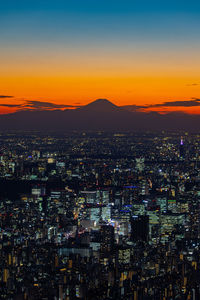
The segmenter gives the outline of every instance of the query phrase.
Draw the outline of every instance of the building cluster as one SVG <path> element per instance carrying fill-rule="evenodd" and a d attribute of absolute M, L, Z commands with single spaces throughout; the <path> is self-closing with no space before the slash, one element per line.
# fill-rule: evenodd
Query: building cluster
<path fill-rule="evenodd" d="M 76 133 L 60 136 L 52 134 L 45 135 L 25 133 L 5 133 L 0 136 L 0 287 L 1 299 L 50 299 L 54 300 L 89 299 L 124 299 L 141 300 L 160 299 L 164 300 L 185 299 L 196 300 L 200 298 L 200 136 L 196 134 L 160 133 Z"/>

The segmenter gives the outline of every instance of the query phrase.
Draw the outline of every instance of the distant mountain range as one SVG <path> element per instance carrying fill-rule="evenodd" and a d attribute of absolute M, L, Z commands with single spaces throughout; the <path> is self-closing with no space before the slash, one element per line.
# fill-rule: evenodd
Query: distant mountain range
<path fill-rule="evenodd" d="M 48 131 L 60 131 L 60 132 L 73 130 L 84 131 L 92 130 L 113 131 L 164 130 L 184 130 L 196 132 L 200 129 L 200 115 L 192 115 L 181 113 L 177 113 L 173 112 L 161 115 L 161 114 L 154 112 L 144 113 L 146 112 L 131 112 L 122 107 L 117 106 L 105 99 L 99 99 L 89 104 L 76 109 L 58 110 L 51 110 L 36 111 L 26 110 L 0 116 L 0 130 L 25 130 Z"/>

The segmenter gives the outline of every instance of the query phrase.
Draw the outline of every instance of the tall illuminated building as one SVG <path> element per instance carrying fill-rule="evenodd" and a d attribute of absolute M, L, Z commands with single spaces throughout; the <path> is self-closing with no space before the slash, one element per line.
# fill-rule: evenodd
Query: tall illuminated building
<path fill-rule="evenodd" d="M 181 137 L 179 149 L 179 152 L 180 158 L 184 158 L 185 154 L 185 149 L 184 145 L 183 138 Z"/>
<path fill-rule="evenodd" d="M 110 225 L 102 225 L 100 230 L 101 236 L 101 252 L 103 256 L 107 256 L 112 252 L 114 245 L 114 227 Z"/>

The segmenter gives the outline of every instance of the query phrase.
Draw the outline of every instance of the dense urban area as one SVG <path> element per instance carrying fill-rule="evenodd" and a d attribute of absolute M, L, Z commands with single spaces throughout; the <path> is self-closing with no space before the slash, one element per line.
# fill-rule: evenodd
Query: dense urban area
<path fill-rule="evenodd" d="M 164 300 L 185 299 L 200 300 L 200 135 L 183 132 L 108 133 L 100 132 L 76 132 L 60 135 L 51 133 L 47 134 L 24 132 L 9 132 L 0 134 L 0 288 L 1 299 L 48 299 L 52 300 L 91 299 L 126 299 L 141 300 L 160 299 Z"/>

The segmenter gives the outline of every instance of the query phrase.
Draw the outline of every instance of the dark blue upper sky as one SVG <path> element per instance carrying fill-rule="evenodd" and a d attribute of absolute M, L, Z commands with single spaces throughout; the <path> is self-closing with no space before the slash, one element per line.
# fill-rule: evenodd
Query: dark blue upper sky
<path fill-rule="evenodd" d="M 45 10 L 64 10 L 70 12 L 75 12 L 100 13 L 126 13 L 153 12 L 163 12 L 167 13 L 171 12 L 194 13 L 194 14 L 199 13 L 200 9 L 200 1 L 190 0 L 192 1 L 182 0 L 165 0 L 161 1 L 155 0 L 123 0 L 125 1 L 119 0 L 59 0 L 55 1 L 51 0 L 34 0 L 9 0 L 5 1 L 0 1 L 0 9 L 1 13 L 9 12 L 14 11 L 22 11 Z"/>
<path fill-rule="evenodd" d="M 65 36 L 69 36 L 79 41 L 98 40 L 102 43 L 102 37 L 111 41 L 125 38 L 130 36 L 139 39 L 143 39 L 161 40 L 171 38 L 176 40 L 182 38 L 185 40 L 185 36 L 190 39 L 194 37 L 196 40 L 199 30 L 199 25 L 200 1 L 183 1 L 177 0 L 159 1 L 155 0 L 151 1 L 109 0 L 75 0 L 71 1 L 57 0 L 58 1 L 46 0 L 35 1 L 29 0 L 12 0 L 8 1 L 0 1 L 0 38 L 2 43 L 10 41 L 24 42 L 27 38 L 29 42 L 37 40 L 37 42 L 50 38 L 56 39 Z"/>

